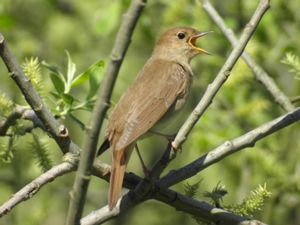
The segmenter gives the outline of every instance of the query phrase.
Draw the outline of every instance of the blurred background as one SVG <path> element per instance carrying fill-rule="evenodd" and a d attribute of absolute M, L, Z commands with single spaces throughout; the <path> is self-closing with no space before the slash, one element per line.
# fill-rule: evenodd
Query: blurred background
<path fill-rule="evenodd" d="M 0 31 L 5 37 L 13 52 L 21 63 L 27 58 L 37 57 L 42 61 L 55 65 L 65 72 L 67 68 L 66 49 L 70 54 L 79 74 L 84 71 L 91 65 L 101 59 L 107 62 L 123 14 L 130 4 L 130 0 L 96 0 L 82 1 L 60 0 L 0 0 Z M 210 191 L 219 183 L 225 186 L 228 193 L 224 198 L 222 204 L 228 205 L 241 202 L 260 185 L 266 184 L 267 190 L 273 194 L 265 201 L 260 211 L 254 214 L 254 218 L 273 225 L 291 225 L 300 224 L 300 168 L 299 157 L 300 151 L 299 124 L 295 124 L 261 141 L 252 148 L 233 155 L 210 167 L 196 176 L 173 187 L 177 191 L 184 192 L 185 185 L 202 181 L 195 197 L 209 201 L 204 195 L 205 191 Z M 127 88 L 150 55 L 157 37 L 163 30 L 180 25 L 192 26 L 204 31 L 213 29 L 214 33 L 201 39 L 197 44 L 213 54 L 212 56 L 201 55 L 191 62 L 195 76 L 191 95 L 186 112 L 180 119 L 185 120 L 188 113 L 198 102 L 206 87 L 214 78 L 226 59 L 232 48 L 226 39 L 202 8 L 199 1 L 191 0 L 150 0 L 147 4 L 138 23 L 114 90 L 113 102 L 117 101 L 123 91 Z M 170 164 L 165 173 L 172 169 L 181 167 L 227 140 L 234 138 L 284 113 L 261 84 L 256 81 L 252 72 L 243 61 L 239 60 L 231 75 L 184 145 L 182 153 Z M 300 94 L 300 82 L 295 71 L 283 63 L 287 53 L 300 57 L 300 16 L 299 12 L 300 0 L 272 0 L 270 9 L 264 17 L 248 46 L 247 50 L 272 77 L 287 96 L 293 98 Z M 59 178 L 42 188 L 40 192 L 31 199 L 18 205 L 11 213 L 0 220 L 0 224 L 14 225 L 63 224 L 65 219 L 69 201 L 69 192 L 73 184 L 74 173 Z M 32 150 L 32 134 L 19 135 L 15 141 L 10 156 L 0 161 L 0 205 L 14 193 L 27 183 L 43 172 Z M 143 224 L 147 225 L 164 224 L 198 224 L 192 217 L 156 201 L 148 201 L 106 224 Z M 211 1 L 228 25 L 239 35 L 257 6 L 258 1 L 244 1 L 236 0 L 218 1 Z M 104 180 L 92 179 L 88 193 L 85 214 L 106 204 L 108 185 Z M 24 105 L 25 101 L 16 85 L 9 77 L 2 61 L 0 61 L 0 92 L 15 103 Z M 161 154 L 167 143 L 158 136 L 141 141 L 140 148 L 149 168 Z M 35 134 L 46 148 L 52 165 L 59 164 L 62 156 L 54 141 L 37 128 Z M 43 97 L 51 109 L 54 104 L 50 94 L 54 88 L 49 76 L 49 71 L 42 67 L 41 75 L 44 86 Z M 84 130 L 67 117 L 62 119 L 69 129 L 71 137 L 78 145 L 82 145 Z M 131 159 L 127 170 L 144 176 L 135 152 Z M 89 87 L 86 83 L 73 90 L 73 95 L 79 98 L 87 92 Z M 85 124 L 91 114 L 87 111 L 76 111 L 76 116 Z M 6 155 L 8 138 L 0 137 L 0 155 Z M 109 151 L 103 155 L 103 161 L 110 162 Z M 100 77 L 103 70 L 98 73 Z"/>

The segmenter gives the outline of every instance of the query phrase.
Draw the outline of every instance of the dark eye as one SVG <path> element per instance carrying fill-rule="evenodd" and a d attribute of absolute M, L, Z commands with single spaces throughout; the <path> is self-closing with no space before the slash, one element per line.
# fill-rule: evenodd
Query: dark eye
<path fill-rule="evenodd" d="M 185 38 L 185 34 L 183 32 L 179 32 L 177 35 L 178 38 L 180 39 L 184 39 Z"/>

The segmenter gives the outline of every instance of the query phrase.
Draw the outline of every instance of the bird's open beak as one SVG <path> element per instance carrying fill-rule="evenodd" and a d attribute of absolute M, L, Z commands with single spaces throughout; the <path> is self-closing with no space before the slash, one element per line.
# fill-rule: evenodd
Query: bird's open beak
<path fill-rule="evenodd" d="M 188 39 L 188 44 L 193 47 L 193 48 L 201 53 L 204 53 L 210 55 L 212 54 L 208 52 L 207 51 L 201 48 L 196 46 L 196 41 L 198 38 L 206 35 L 213 32 L 214 31 L 207 31 L 205 32 L 200 32 L 192 36 Z"/>

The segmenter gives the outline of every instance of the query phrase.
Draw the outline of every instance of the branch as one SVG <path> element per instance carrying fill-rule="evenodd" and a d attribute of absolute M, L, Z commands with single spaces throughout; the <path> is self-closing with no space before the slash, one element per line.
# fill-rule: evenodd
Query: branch
<path fill-rule="evenodd" d="M 278 104 L 287 112 L 292 110 L 295 108 L 289 99 L 278 87 L 274 81 L 266 72 L 263 68 L 259 66 L 251 56 L 246 52 L 242 53 L 242 57 L 246 63 L 253 72 L 257 80 L 261 82 L 266 88 L 271 95 Z M 224 21 L 210 2 L 209 0 L 204 0 L 202 5 L 204 9 L 230 42 L 232 46 L 236 46 L 238 42 L 233 31 L 228 27 L 227 27 Z"/>
<path fill-rule="evenodd" d="M 17 120 L 21 118 L 23 119 L 32 121 L 33 125 L 33 127 L 39 127 L 45 130 L 45 128 L 44 126 L 36 115 L 34 111 L 31 109 L 27 108 L 23 106 L 17 105 L 13 111 L 5 120 L 0 123 L 0 136 L 4 136 L 9 128 L 9 127 L 14 125 L 16 121 Z"/>
<path fill-rule="evenodd" d="M 294 123 L 300 119 L 300 108 L 298 108 L 293 111 L 275 119 L 260 126 L 239 137 L 225 142 L 221 145 L 210 151 L 206 154 L 196 160 L 181 168 L 177 170 L 172 171 L 164 177 L 157 183 L 160 188 L 166 188 L 178 183 L 195 175 L 209 166 L 234 153 L 242 149 L 249 147 L 253 147 L 256 142 Z"/>
<path fill-rule="evenodd" d="M 204 201 L 197 200 L 183 195 L 173 190 L 168 189 L 166 190 L 161 190 L 154 198 L 165 203 L 179 211 L 183 211 L 184 212 L 196 216 L 194 217 L 199 217 L 205 221 L 212 222 L 219 225 L 266 225 L 259 221 L 250 220 L 247 218 L 232 213 L 222 209 L 216 207 Z"/>
<path fill-rule="evenodd" d="M 133 0 L 131 4 L 123 18 L 122 23 L 119 29 L 111 55 L 111 58 L 107 66 L 101 86 L 98 93 L 98 97 L 87 129 L 87 133 L 83 148 L 84 150 L 81 155 L 77 173 L 73 187 L 72 194 L 70 201 L 66 224 L 69 225 L 78 224 L 82 214 L 83 209 L 90 178 L 93 163 L 97 147 L 98 138 L 106 112 L 108 108 L 112 92 L 119 70 L 131 41 L 131 37 L 138 19 L 146 3 L 146 0 Z"/>
<path fill-rule="evenodd" d="M 177 210 L 182 211 L 195 216 L 200 217 L 204 220 L 221 224 L 233 225 L 235 224 L 240 225 L 263 224 L 262 222 L 249 220 L 245 218 L 215 207 L 203 201 L 199 201 L 185 196 L 179 193 L 169 189 L 162 189 L 159 187 L 152 184 L 159 173 L 164 167 L 163 161 L 168 159 L 170 147 L 169 144 L 163 156 L 154 166 L 150 173 L 149 177 L 143 179 L 132 173 L 126 173 L 124 181 L 124 187 L 132 190 L 130 191 L 119 200 L 116 207 L 111 211 L 105 206 L 88 214 L 88 215 L 81 219 L 81 225 L 87 225 L 103 223 L 113 218 L 146 200 L 151 199 L 155 199 L 175 208 Z M 106 165 L 106 169 L 101 171 L 99 177 L 103 178 L 107 181 L 109 181 L 108 171 L 110 170 L 110 166 Z"/>
<path fill-rule="evenodd" d="M 175 191 L 167 189 L 168 190 L 161 190 L 154 194 L 153 198 L 170 206 L 175 208 L 176 210 L 184 212 L 194 216 L 201 217 L 204 221 L 213 222 L 222 225 L 249 225 L 253 224 L 262 225 L 264 224 L 261 222 L 253 223 L 254 221 L 248 219 L 219 208 L 217 208 L 210 204 L 206 202 L 193 199 L 183 195 Z M 125 195 L 117 204 L 117 205 L 111 212 L 107 205 L 98 210 L 93 211 L 86 216 L 81 219 L 81 225 L 88 225 L 99 224 L 103 223 L 124 212 L 133 206 L 129 196 Z"/>
<path fill-rule="evenodd" d="M 54 179 L 67 173 L 74 170 L 76 167 L 75 165 L 69 162 L 64 162 L 60 164 L 53 167 L 49 170 L 38 177 L 25 186 L 11 197 L 9 200 L 0 206 L 0 218 L 9 212 L 17 205 L 23 201 L 25 201 L 29 199 L 38 192 L 40 188 L 44 186 L 44 185 L 53 181 Z"/>
<path fill-rule="evenodd" d="M 252 17 L 246 26 L 238 42 L 227 59 L 225 63 L 212 83 L 208 87 L 200 101 L 189 117 L 180 129 L 175 139 L 172 143 L 172 146 L 176 149 L 180 147 L 186 139 L 189 133 L 211 103 L 213 99 L 223 84 L 229 77 L 232 69 L 235 64 L 241 55 L 243 51 L 254 32 L 258 24 L 266 11 L 269 7 L 269 0 L 260 0 L 259 4 L 254 13 Z"/>
<path fill-rule="evenodd" d="M 67 129 L 63 125 L 59 125 L 50 111 L 45 105 L 40 97 L 32 85 L 29 79 L 25 75 L 16 59 L 12 53 L 5 40 L 4 36 L 0 32 L 0 55 L 8 70 L 11 77 L 16 83 L 23 94 L 28 104 L 29 104 L 43 124 L 46 130 L 54 139 L 64 153 L 69 151 L 78 154 L 80 150 L 69 138 Z"/>

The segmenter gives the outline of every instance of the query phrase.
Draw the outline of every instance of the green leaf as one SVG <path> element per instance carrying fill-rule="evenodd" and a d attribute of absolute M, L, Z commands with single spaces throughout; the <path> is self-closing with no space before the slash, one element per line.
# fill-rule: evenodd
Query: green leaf
<path fill-rule="evenodd" d="M 55 99 L 60 100 L 61 98 L 59 94 L 53 91 L 50 92 L 50 93 Z"/>
<path fill-rule="evenodd" d="M 50 73 L 50 77 L 53 84 L 55 88 L 58 93 L 59 94 L 60 94 L 64 93 L 65 85 L 64 81 L 61 78 L 57 73 Z"/>
<path fill-rule="evenodd" d="M 91 70 L 91 73 L 89 77 L 89 85 L 90 87 L 89 92 L 86 99 L 91 99 L 96 93 L 99 87 L 100 81 L 101 81 L 103 77 L 103 73 L 102 69 L 104 66 L 104 61 L 100 61 L 95 64 L 97 66 L 93 66 Z"/>
<path fill-rule="evenodd" d="M 66 52 L 68 60 L 67 77 L 67 84 L 66 88 L 65 93 L 69 93 L 71 89 L 73 80 L 75 75 L 76 70 L 76 66 L 74 62 L 72 60 L 70 55 L 68 51 L 66 49 L 65 53 Z"/>
<path fill-rule="evenodd" d="M 48 62 L 42 61 L 41 64 L 43 66 L 53 73 L 57 75 L 65 84 L 66 82 L 65 77 L 63 75 L 57 67 L 53 65 L 46 63 Z"/>
<path fill-rule="evenodd" d="M 103 68 L 104 66 L 104 61 L 102 60 L 100 60 L 98 61 L 92 65 L 84 72 L 77 76 L 72 82 L 71 88 L 73 88 L 83 83 L 89 79 L 92 74 L 99 72 L 99 70 Z"/>
<path fill-rule="evenodd" d="M 62 93 L 61 96 L 63 100 L 66 104 L 66 105 L 71 106 L 73 104 L 74 100 L 73 96 L 72 96 L 69 94 Z"/>

